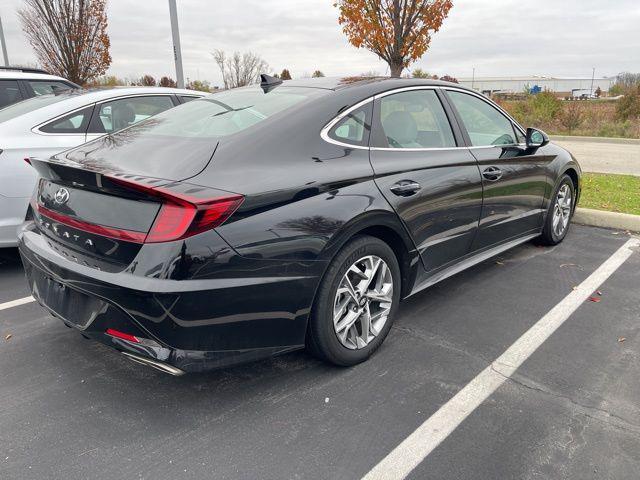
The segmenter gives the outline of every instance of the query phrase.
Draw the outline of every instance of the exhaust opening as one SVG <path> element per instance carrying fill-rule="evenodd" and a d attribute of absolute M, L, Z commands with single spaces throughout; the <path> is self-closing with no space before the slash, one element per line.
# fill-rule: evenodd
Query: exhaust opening
<path fill-rule="evenodd" d="M 134 362 L 151 367 L 168 374 L 175 376 L 180 376 L 184 374 L 184 371 L 170 365 L 151 359 L 140 356 L 127 352 L 120 352 Z"/>

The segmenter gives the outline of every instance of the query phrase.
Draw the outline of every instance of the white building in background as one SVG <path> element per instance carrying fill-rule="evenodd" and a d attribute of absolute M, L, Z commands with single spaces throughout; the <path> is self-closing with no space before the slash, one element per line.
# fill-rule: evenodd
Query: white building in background
<path fill-rule="evenodd" d="M 472 88 L 486 94 L 499 93 L 522 93 L 526 88 L 530 89 L 537 86 L 543 91 L 548 90 L 559 93 L 568 94 L 575 90 L 586 90 L 590 91 L 592 83 L 592 78 L 560 77 L 530 76 L 528 77 L 474 77 L 458 78 L 460 84 Z M 616 81 L 616 77 L 601 77 L 593 79 L 593 88 L 594 92 L 599 86 L 602 92 L 607 92 Z"/>

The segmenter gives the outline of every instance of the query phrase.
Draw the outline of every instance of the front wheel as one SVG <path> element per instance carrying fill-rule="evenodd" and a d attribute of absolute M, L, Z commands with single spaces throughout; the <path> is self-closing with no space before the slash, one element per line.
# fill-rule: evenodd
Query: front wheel
<path fill-rule="evenodd" d="M 546 218 L 542 233 L 539 239 L 540 243 L 547 245 L 555 245 L 561 242 L 565 237 L 569 228 L 574 209 L 575 195 L 575 188 L 572 180 L 568 175 L 564 175 L 554 193 Z"/>
<path fill-rule="evenodd" d="M 312 353 L 324 360 L 342 366 L 351 366 L 366 360 L 380 345 L 390 330 L 395 312 L 400 301 L 400 269 L 394 252 L 387 244 L 377 238 L 368 236 L 359 236 L 349 242 L 336 256 L 331 263 L 321 283 L 310 319 L 307 344 Z"/>

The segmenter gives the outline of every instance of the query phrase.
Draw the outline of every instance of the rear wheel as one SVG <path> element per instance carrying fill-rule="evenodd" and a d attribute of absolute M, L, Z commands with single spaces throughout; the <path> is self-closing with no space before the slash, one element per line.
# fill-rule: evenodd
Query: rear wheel
<path fill-rule="evenodd" d="M 329 362 L 344 366 L 354 365 L 367 359 L 380 345 L 390 330 L 394 315 L 400 300 L 400 270 L 394 253 L 388 245 L 375 237 L 359 236 L 348 243 L 336 256 L 331 263 L 320 286 L 310 320 L 308 335 L 308 346 L 315 355 Z"/>
<path fill-rule="evenodd" d="M 550 207 L 546 217 L 545 223 L 539 242 L 545 245 L 555 245 L 561 242 L 565 237 L 569 229 L 571 219 L 574 211 L 575 193 L 575 188 L 572 180 L 568 175 L 564 175 L 554 193 Z"/>

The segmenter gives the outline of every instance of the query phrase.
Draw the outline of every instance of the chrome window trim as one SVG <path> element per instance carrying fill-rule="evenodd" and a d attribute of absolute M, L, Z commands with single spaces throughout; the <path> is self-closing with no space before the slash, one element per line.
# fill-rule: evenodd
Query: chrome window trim
<path fill-rule="evenodd" d="M 336 124 L 353 111 L 370 102 L 386 96 L 407 91 L 422 90 L 448 90 L 457 91 L 475 96 L 484 101 L 504 115 L 525 137 L 526 133 L 516 120 L 512 117 L 499 106 L 485 96 L 477 92 L 461 88 L 435 85 L 420 85 L 418 86 L 402 87 L 379 93 L 357 103 L 335 117 L 323 127 L 320 134 L 321 138 L 328 143 L 343 147 L 355 149 L 374 151 L 412 152 L 429 151 L 442 151 L 466 149 L 480 149 L 514 147 L 526 147 L 526 143 L 511 144 L 505 145 L 475 146 L 435 147 L 411 148 L 376 147 L 356 145 L 338 141 L 329 137 L 328 133 Z"/>
<path fill-rule="evenodd" d="M 172 97 L 174 93 L 140 93 L 138 94 L 131 94 L 122 96 L 114 97 L 96 102 L 90 103 L 57 116 L 51 119 L 45 121 L 35 126 L 31 130 L 32 132 L 40 135 L 49 136 L 74 136 L 91 134 L 95 135 L 97 133 L 82 132 L 84 133 L 56 133 L 44 132 L 39 129 L 61 118 L 91 106 L 95 107 L 105 103 L 129 98 L 144 97 L 154 97 L 163 96 Z M 174 107 L 179 105 L 174 104 Z"/>
<path fill-rule="evenodd" d="M 357 103 L 339 114 L 323 127 L 320 133 L 321 138 L 328 143 L 353 149 L 370 150 L 370 146 L 355 145 L 343 142 L 330 138 L 328 134 L 331 129 L 339 122 L 347 116 L 353 111 L 373 101 L 374 97 L 373 96 Z"/>

